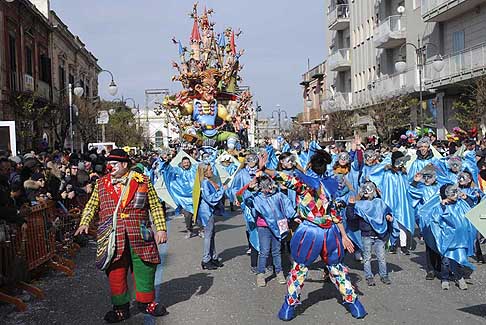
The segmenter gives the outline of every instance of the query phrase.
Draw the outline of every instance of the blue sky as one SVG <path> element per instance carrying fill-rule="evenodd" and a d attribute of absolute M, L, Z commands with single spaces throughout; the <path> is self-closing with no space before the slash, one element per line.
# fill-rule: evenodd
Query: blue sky
<path fill-rule="evenodd" d="M 170 80 L 175 73 L 171 65 L 172 60 L 178 60 L 177 49 L 170 40 L 174 36 L 187 44 L 191 32 L 192 22 L 188 15 L 194 1 L 190 0 L 51 0 L 51 7 L 61 18 L 74 34 L 79 36 L 89 49 L 99 60 L 100 66 L 113 72 L 119 88 L 117 96 L 132 97 L 142 108 L 144 103 L 144 90 L 148 88 L 168 88 L 174 91 L 179 90 L 179 85 Z M 264 115 L 269 116 L 278 103 L 292 116 L 303 110 L 302 100 L 301 75 L 307 70 L 307 57 L 312 68 L 325 58 L 327 51 L 325 45 L 325 1 L 319 0 L 239 0 L 199 1 L 201 10 L 203 5 L 214 9 L 215 31 L 220 32 L 227 26 L 243 30 L 236 47 L 245 49 L 245 54 L 241 60 L 244 66 L 242 73 L 243 80 L 241 84 L 250 86 L 255 99 L 262 105 Z M 100 95 L 107 99 L 111 99 L 106 90 L 110 77 L 106 74 L 100 74 Z"/>

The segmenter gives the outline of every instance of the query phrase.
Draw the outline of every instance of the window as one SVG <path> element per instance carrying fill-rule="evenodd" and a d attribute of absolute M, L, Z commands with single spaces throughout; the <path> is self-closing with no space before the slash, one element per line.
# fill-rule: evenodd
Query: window
<path fill-rule="evenodd" d="M 465 63 L 464 52 L 460 52 L 465 49 L 465 32 L 463 31 L 457 31 L 452 34 L 452 52 L 458 54 L 454 55 L 455 65 L 461 70 L 465 68 Z"/>
<path fill-rule="evenodd" d="M 39 73 L 39 79 L 44 82 L 49 83 L 50 83 L 51 79 L 51 74 L 50 70 L 51 64 L 50 58 L 45 55 L 46 54 L 41 54 L 39 59 L 40 65 L 39 63 L 40 68 Z"/>
<path fill-rule="evenodd" d="M 66 76 L 65 71 L 64 64 L 61 64 L 59 67 L 59 72 L 58 70 L 59 78 L 59 86 L 58 84 L 59 90 L 62 90 L 66 88 Z"/>
<path fill-rule="evenodd" d="M 163 147 L 163 135 L 162 131 L 157 131 L 155 134 L 155 146 L 160 148 Z"/>
<path fill-rule="evenodd" d="M 13 90 L 18 90 L 17 71 L 17 45 L 15 36 L 11 34 L 10 33 L 8 37 L 9 51 L 9 59 L 10 81 L 10 89 Z"/>
<path fill-rule="evenodd" d="M 26 63 L 25 73 L 31 76 L 33 76 L 33 53 L 32 48 L 27 46 L 26 48 L 25 46 L 25 65 Z"/>

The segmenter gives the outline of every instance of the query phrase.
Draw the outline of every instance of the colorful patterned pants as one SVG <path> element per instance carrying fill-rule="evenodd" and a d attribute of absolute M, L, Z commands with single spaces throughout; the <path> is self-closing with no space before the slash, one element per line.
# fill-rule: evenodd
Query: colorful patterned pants
<path fill-rule="evenodd" d="M 122 258 L 111 264 L 107 271 L 111 292 L 112 304 L 117 306 L 125 304 L 130 302 L 130 296 L 128 291 L 127 278 L 128 269 L 130 268 L 134 281 L 136 296 L 136 300 L 142 303 L 149 303 L 154 301 L 155 297 L 154 285 L 155 275 L 157 265 L 155 264 L 145 262 L 128 247 L 126 247 L 122 256 Z"/>
<path fill-rule="evenodd" d="M 295 305 L 300 304 L 300 298 L 305 279 L 307 275 L 309 266 L 320 256 L 326 264 L 330 278 L 341 294 L 345 302 L 353 303 L 357 297 L 348 275 L 348 268 L 341 263 L 344 255 L 344 249 L 339 231 L 335 225 L 328 229 L 321 228 L 308 222 L 304 222 L 298 228 L 291 241 L 291 254 L 295 261 L 288 277 L 287 287 L 288 291 L 287 300 L 289 305 Z"/>

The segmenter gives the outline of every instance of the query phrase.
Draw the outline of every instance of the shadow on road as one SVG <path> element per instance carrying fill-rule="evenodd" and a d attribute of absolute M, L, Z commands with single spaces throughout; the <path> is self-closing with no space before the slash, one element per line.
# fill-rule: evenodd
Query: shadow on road
<path fill-rule="evenodd" d="M 236 257 L 246 255 L 246 251 L 248 248 L 247 244 L 225 249 L 219 255 L 219 256 L 222 260 L 224 262 L 228 261 Z"/>
<path fill-rule="evenodd" d="M 221 232 L 227 230 L 238 228 L 245 227 L 245 225 L 239 225 L 221 224 L 216 224 L 216 233 Z"/>
<path fill-rule="evenodd" d="M 467 313 L 485 318 L 486 318 L 486 304 L 479 304 L 481 305 L 477 305 L 461 308 L 457 310 L 460 311 Z"/>
<path fill-rule="evenodd" d="M 196 274 L 192 274 L 186 277 L 173 279 L 158 286 L 156 290 L 160 290 L 161 294 L 160 302 L 168 307 L 190 299 L 194 295 L 204 295 L 211 287 L 213 285 L 214 279 L 209 273 L 196 273 Z"/>

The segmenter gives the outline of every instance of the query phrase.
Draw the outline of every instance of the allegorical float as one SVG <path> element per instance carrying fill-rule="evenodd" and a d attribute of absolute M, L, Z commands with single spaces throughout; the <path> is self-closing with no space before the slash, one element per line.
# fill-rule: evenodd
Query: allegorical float
<path fill-rule="evenodd" d="M 238 84 L 241 80 L 239 73 L 242 68 L 239 60 L 245 51 L 236 49 L 236 40 L 242 33 L 229 27 L 219 33 L 215 33 L 215 24 L 212 20 L 213 10 L 205 8 L 202 14 L 198 14 L 198 5 L 196 1 L 190 15 L 193 21 L 193 25 L 188 47 L 184 46 L 182 42 L 175 37 L 171 40 L 178 48 L 180 62 L 171 63 L 178 73 L 172 77 L 173 81 L 181 82 L 183 89 L 175 94 L 166 97 L 161 106 L 177 124 L 184 139 L 189 142 L 201 144 L 205 140 L 210 139 L 209 143 L 222 143 L 226 140 L 230 149 L 239 139 L 238 135 L 244 134 L 243 129 L 249 126 L 250 117 L 252 113 L 252 97 L 249 91 L 239 88 Z"/>

